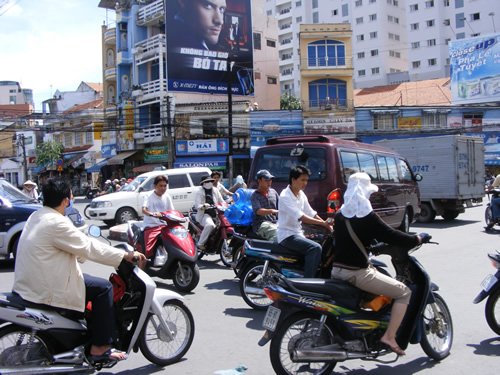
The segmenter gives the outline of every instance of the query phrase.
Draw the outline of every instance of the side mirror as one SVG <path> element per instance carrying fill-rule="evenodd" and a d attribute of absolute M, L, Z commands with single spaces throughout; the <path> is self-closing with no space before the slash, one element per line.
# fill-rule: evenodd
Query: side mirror
<path fill-rule="evenodd" d="M 99 226 L 93 224 L 89 226 L 88 233 L 88 234 L 93 237 L 97 238 L 101 236 L 101 230 Z"/>
<path fill-rule="evenodd" d="M 423 179 L 422 175 L 421 175 L 417 173 L 418 174 L 415 174 L 414 180 L 418 182 L 422 181 Z"/>
<path fill-rule="evenodd" d="M 144 191 L 144 189 L 141 185 L 141 187 L 139 187 L 138 192 L 140 193 Z"/>

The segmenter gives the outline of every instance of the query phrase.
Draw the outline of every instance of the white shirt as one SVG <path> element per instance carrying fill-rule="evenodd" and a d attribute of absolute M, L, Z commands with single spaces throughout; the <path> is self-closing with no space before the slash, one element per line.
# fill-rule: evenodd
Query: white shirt
<path fill-rule="evenodd" d="M 301 189 L 299 192 L 299 198 L 295 197 L 289 186 L 281 192 L 279 200 L 278 227 L 277 237 L 279 242 L 280 242 L 292 235 L 297 235 L 304 237 L 302 229 L 302 222 L 298 220 L 305 215 L 313 217 L 318 213 L 312 209 L 305 194 Z"/>
<path fill-rule="evenodd" d="M 143 206 L 146 207 L 151 213 L 156 212 L 163 212 L 171 210 L 175 210 L 172 200 L 170 196 L 166 191 L 161 197 L 156 194 L 154 190 L 148 194 L 144 195 Z M 165 222 L 157 218 L 152 217 L 148 216 L 144 216 L 143 228 L 150 227 L 154 227 L 162 225 L 165 225 Z"/>

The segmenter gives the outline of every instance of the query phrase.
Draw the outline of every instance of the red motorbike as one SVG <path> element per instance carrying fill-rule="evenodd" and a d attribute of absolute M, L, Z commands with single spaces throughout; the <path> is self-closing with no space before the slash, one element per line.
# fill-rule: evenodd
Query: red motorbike
<path fill-rule="evenodd" d="M 197 257 L 197 252 L 193 239 L 187 230 L 183 225 L 187 220 L 180 212 L 173 210 L 162 213 L 162 216 L 158 218 L 166 223 L 162 229 L 154 248 L 154 258 L 147 265 L 144 271 L 150 276 L 165 279 L 173 279 L 174 284 L 179 291 L 184 292 L 190 292 L 199 284 L 200 274 L 199 268 L 196 263 Z M 128 221 L 128 238 L 129 244 L 137 251 L 144 252 L 145 246 L 142 222 L 134 221 Z"/>
<path fill-rule="evenodd" d="M 208 213 L 213 212 L 213 219 L 216 226 L 215 230 L 211 233 L 206 243 L 206 250 L 202 250 L 198 249 L 198 255 L 199 259 L 206 255 L 220 254 L 220 258 L 225 266 L 230 267 L 232 263 L 232 250 L 229 245 L 229 242 L 233 234 L 233 228 L 232 226 L 224 215 L 225 210 L 228 207 L 227 204 L 219 204 L 217 205 L 209 207 L 204 211 Z M 196 209 L 192 208 L 189 214 L 189 222 L 188 224 L 189 232 L 195 242 L 197 243 L 203 230 L 203 226 L 196 219 Z"/>

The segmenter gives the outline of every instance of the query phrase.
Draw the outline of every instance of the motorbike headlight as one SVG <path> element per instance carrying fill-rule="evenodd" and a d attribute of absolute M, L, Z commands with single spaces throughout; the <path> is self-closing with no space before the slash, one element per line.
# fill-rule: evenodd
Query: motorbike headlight
<path fill-rule="evenodd" d="M 95 205 L 96 206 L 92 208 L 100 208 L 107 207 L 111 207 L 112 205 L 110 201 L 100 201 L 98 202 L 93 202 Z"/>
<path fill-rule="evenodd" d="M 171 231 L 170 232 L 177 237 L 181 239 L 187 238 L 188 236 L 188 231 L 184 228 L 173 228 L 169 230 Z"/>

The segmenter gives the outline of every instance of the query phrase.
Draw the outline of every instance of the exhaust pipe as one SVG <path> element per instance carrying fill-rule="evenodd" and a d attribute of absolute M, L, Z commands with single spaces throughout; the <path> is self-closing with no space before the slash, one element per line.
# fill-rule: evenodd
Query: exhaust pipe
<path fill-rule="evenodd" d="M 65 374 L 77 372 L 83 372 L 91 370 L 92 368 L 88 366 L 40 366 L 38 367 L 34 366 L 26 367 L 21 366 L 13 368 L 2 368 L 1 373 L 2 375 L 7 374 L 34 374 L 38 375 L 45 374 Z"/>
<path fill-rule="evenodd" d="M 344 350 L 337 350 L 339 349 L 338 345 L 329 345 L 316 348 L 311 348 L 297 349 L 292 352 L 291 358 L 293 362 L 321 362 L 340 361 L 344 361 L 350 359 L 354 359 L 367 358 L 366 354 L 362 353 L 358 353 L 348 352 Z"/>

